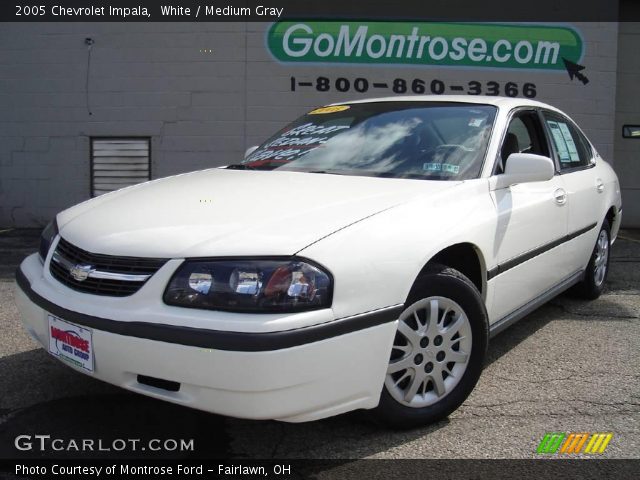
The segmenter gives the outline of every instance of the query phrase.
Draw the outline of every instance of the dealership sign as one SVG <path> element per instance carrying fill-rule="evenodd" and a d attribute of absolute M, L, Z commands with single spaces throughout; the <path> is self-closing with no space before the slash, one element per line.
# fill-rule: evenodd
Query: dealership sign
<path fill-rule="evenodd" d="M 273 56 L 282 62 L 305 63 L 314 62 L 356 64 L 392 64 L 479 67 L 554 70 L 565 70 L 568 62 L 579 62 L 583 53 L 583 42 L 577 31 L 567 26 L 520 24 L 519 25 L 425 22 L 326 21 L 285 21 L 274 23 L 268 32 L 267 45 Z"/>

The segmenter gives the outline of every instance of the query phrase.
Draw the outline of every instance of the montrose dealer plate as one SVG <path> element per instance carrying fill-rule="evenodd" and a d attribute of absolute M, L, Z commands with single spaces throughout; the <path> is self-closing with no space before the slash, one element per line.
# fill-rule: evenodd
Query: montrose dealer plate
<path fill-rule="evenodd" d="M 92 336 L 92 330 L 70 323 L 48 313 L 47 317 L 49 336 L 49 352 L 61 360 L 89 372 L 94 372 Z"/>

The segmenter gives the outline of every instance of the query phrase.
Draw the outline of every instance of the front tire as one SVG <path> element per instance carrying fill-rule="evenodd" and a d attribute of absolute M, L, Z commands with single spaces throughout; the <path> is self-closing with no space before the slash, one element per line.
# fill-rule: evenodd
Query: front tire
<path fill-rule="evenodd" d="M 444 418 L 460 406 L 474 388 L 480 376 L 488 345 L 488 319 L 485 306 L 480 294 L 474 284 L 457 270 L 441 265 L 432 265 L 414 284 L 399 320 L 379 405 L 373 412 L 377 418 L 388 425 L 398 428 L 409 428 L 429 424 Z"/>
<path fill-rule="evenodd" d="M 609 223 L 605 218 L 600 230 L 589 262 L 587 266 L 583 280 L 575 288 L 574 292 L 580 297 L 589 300 L 597 299 L 601 294 L 604 288 L 609 269 L 610 251 L 610 227 Z"/>

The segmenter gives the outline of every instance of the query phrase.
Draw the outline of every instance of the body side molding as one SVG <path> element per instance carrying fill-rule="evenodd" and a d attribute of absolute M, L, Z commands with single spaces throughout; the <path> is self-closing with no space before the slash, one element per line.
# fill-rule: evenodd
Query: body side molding
<path fill-rule="evenodd" d="M 487 281 L 488 281 L 501 274 L 552 249 L 577 237 L 586 233 L 596 227 L 596 222 L 581 229 L 566 235 L 558 239 L 517 256 L 502 263 L 487 271 Z"/>

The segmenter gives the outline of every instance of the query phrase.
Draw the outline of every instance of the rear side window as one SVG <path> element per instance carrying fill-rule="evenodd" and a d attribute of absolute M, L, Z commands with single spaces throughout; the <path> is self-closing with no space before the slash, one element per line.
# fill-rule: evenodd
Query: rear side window
<path fill-rule="evenodd" d="M 574 126 L 569 120 L 559 115 L 546 112 L 544 114 L 546 127 L 557 156 L 561 171 L 588 166 L 591 164 L 592 154 L 590 146 L 587 140 Z"/>

